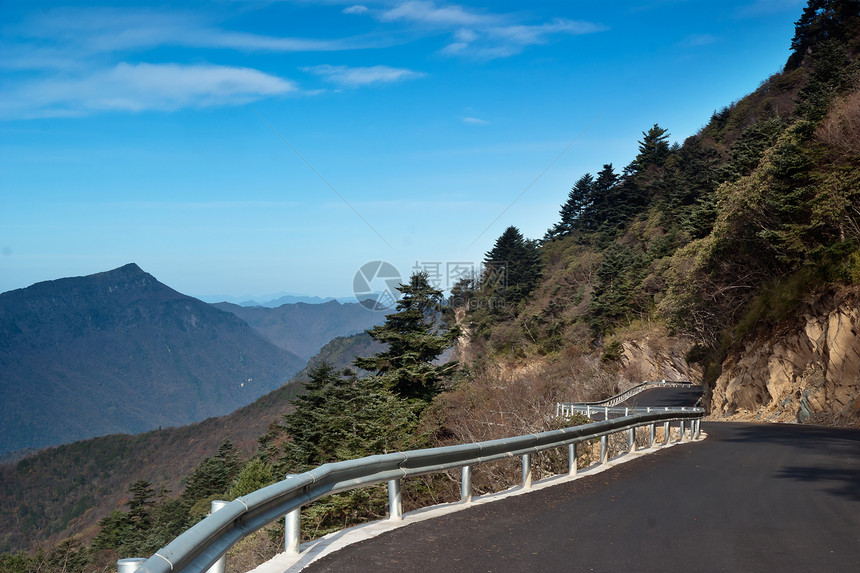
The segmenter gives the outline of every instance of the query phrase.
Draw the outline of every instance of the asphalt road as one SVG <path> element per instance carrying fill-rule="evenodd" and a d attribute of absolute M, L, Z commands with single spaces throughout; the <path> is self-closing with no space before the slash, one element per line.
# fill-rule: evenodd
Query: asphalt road
<path fill-rule="evenodd" d="M 635 395 L 618 406 L 641 407 L 648 407 L 667 406 L 672 407 L 695 406 L 697 401 L 702 397 L 703 387 L 698 385 L 694 385 L 687 387 L 654 388 L 646 390 Z"/>
<path fill-rule="evenodd" d="M 704 442 L 677 445 L 586 478 L 520 496 L 513 497 L 398 529 L 324 557 L 304 570 L 311 572 L 420 571 L 467 572 L 609 571 L 860 572 L 860 431 L 832 429 L 812 426 L 705 423 L 702 429 L 710 435 Z"/>

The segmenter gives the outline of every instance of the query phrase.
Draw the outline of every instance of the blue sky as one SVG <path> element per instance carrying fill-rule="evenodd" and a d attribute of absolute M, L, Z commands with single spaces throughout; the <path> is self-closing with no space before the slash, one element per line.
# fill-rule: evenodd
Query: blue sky
<path fill-rule="evenodd" d="M 0 1 L 0 292 L 23 287 L 38 281 L 98 272 L 134 262 L 172 287 L 191 295 L 262 295 L 285 292 L 332 296 L 350 295 L 356 270 L 368 261 L 388 260 L 406 277 L 416 265 L 438 272 L 444 288 L 450 264 L 478 263 L 507 226 L 516 225 L 527 237 L 538 238 L 556 221 L 559 207 L 575 179 L 611 161 L 619 170 L 634 157 L 642 132 L 658 122 L 678 142 L 700 130 L 713 112 L 750 92 L 785 63 L 802 0 L 577 2 L 334 1 L 80 2 Z"/>

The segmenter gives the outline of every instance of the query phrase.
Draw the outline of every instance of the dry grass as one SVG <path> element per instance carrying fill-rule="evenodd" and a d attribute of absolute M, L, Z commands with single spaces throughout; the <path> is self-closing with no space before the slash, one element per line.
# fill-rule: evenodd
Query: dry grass
<path fill-rule="evenodd" d="M 860 90 L 853 92 L 846 97 L 837 99 L 832 106 L 829 112 L 816 131 L 815 135 L 817 140 L 831 148 L 843 158 L 856 157 L 860 151 Z"/>

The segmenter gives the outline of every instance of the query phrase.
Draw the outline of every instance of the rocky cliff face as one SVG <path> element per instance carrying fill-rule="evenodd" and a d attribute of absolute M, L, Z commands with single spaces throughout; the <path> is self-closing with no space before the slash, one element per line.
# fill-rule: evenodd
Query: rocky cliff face
<path fill-rule="evenodd" d="M 802 421 L 836 419 L 856 422 L 860 416 L 860 289 L 855 288 L 826 296 L 801 310 L 796 319 L 768 337 L 754 337 L 747 341 L 742 351 L 730 355 L 724 363 L 722 373 L 716 382 L 712 396 L 712 414 L 716 417 L 753 416 L 762 420 Z"/>
<path fill-rule="evenodd" d="M 700 383 L 702 376 L 701 370 L 696 364 L 688 364 L 685 358 L 687 352 L 692 345 L 692 340 L 684 337 L 671 337 L 662 325 L 653 328 L 646 332 L 635 334 L 622 341 L 622 354 L 620 358 L 622 376 L 631 382 L 668 380 L 673 381 L 689 381 Z"/>

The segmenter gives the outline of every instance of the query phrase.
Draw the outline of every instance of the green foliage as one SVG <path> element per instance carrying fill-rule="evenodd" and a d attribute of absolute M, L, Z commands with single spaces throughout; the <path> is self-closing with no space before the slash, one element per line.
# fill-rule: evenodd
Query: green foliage
<path fill-rule="evenodd" d="M 395 395 L 382 378 L 375 376 L 360 378 L 351 375 L 343 376 L 335 372 L 329 364 L 323 362 L 314 366 L 310 373 L 311 379 L 305 387 L 305 392 L 294 399 L 295 410 L 284 417 L 284 423 L 277 429 L 288 436 L 280 452 L 270 450 L 262 454 L 262 461 L 272 464 L 277 475 L 303 472 L 325 463 L 383 453 L 403 447 L 408 442 L 417 422 L 417 413 L 421 403 Z"/>
<path fill-rule="evenodd" d="M 798 67 L 809 52 L 814 52 L 815 48 L 824 42 L 833 40 L 841 42 L 851 39 L 851 34 L 856 32 L 860 23 L 860 3 L 856 0 L 809 0 L 801 16 L 795 24 L 795 34 L 791 42 L 792 52 L 786 64 L 786 69 L 790 70 Z"/>
<path fill-rule="evenodd" d="M 661 167 L 668 158 L 670 153 L 668 130 L 660 127 L 656 123 L 647 132 L 643 132 L 643 140 L 639 142 L 639 152 L 637 156 L 630 165 L 635 171 L 640 172 L 644 171 L 651 166 Z"/>
<path fill-rule="evenodd" d="M 812 72 L 809 77 L 807 85 L 799 92 L 797 114 L 811 121 L 820 121 L 825 115 L 830 104 L 836 96 L 852 86 L 856 77 L 858 68 L 856 64 L 852 64 L 845 52 L 843 44 L 833 39 L 829 39 L 816 46 L 812 54 Z"/>
<path fill-rule="evenodd" d="M 481 280 L 481 295 L 486 298 L 499 298 L 507 305 L 516 305 L 528 297 L 537 285 L 541 275 L 541 261 L 537 242 L 526 240 L 516 227 L 510 225 L 496 241 L 492 249 L 485 254 L 484 265 L 485 270 Z"/>
<path fill-rule="evenodd" d="M 621 320 L 628 317 L 637 266 L 634 254 L 628 247 L 614 243 L 605 250 L 602 263 L 597 273 L 598 281 L 590 309 L 592 328 L 598 333 L 604 331 Z"/>
<path fill-rule="evenodd" d="M 448 328 L 441 323 L 442 311 L 442 292 L 430 286 L 426 273 L 416 273 L 411 276 L 408 284 L 401 284 L 398 290 L 402 295 L 396 306 L 396 312 L 387 315 L 384 323 L 367 331 L 374 340 L 387 345 L 386 349 L 374 356 L 358 358 L 354 361 L 357 367 L 373 373 L 399 397 L 427 402 L 442 389 L 445 380 L 449 378 L 456 364 L 450 363 L 439 365 L 433 363 L 456 339 L 459 333 L 457 327 Z"/>
<path fill-rule="evenodd" d="M 255 457 L 246 464 L 239 473 L 231 485 L 226 497 L 228 500 L 232 500 L 262 488 L 277 481 L 273 468 L 259 457 Z"/>
<path fill-rule="evenodd" d="M 227 491 L 230 485 L 239 472 L 241 465 L 234 445 L 229 440 L 225 440 L 220 447 L 216 455 L 205 459 L 188 478 L 181 498 L 186 505 L 193 506 L 196 502 L 222 494 Z"/>

